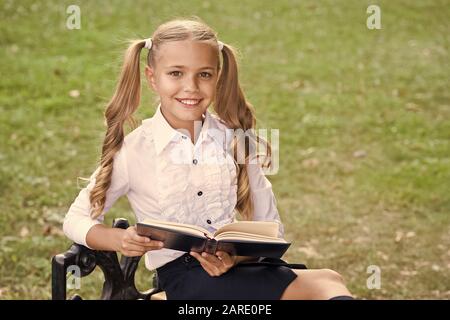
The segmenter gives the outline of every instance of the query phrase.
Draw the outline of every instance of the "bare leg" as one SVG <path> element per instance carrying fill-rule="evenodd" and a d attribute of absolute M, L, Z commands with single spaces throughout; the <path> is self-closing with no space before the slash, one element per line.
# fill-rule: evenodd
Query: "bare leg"
<path fill-rule="evenodd" d="M 328 269 L 312 269 L 310 270 L 292 270 L 297 273 L 297 278 L 288 286 L 281 297 L 281 300 L 326 300 L 336 296 L 346 295 L 347 296 L 351 296 L 350 292 L 347 289 L 341 276 L 335 271 Z"/>

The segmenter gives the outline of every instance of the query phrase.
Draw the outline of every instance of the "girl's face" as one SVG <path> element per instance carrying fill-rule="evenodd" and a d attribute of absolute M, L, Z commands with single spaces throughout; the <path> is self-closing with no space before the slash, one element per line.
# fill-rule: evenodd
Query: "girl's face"
<path fill-rule="evenodd" d="M 162 111 L 166 119 L 173 128 L 192 128 L 194 121 L 201 121 L 202 117 L 209 105 L 214 101 L 215 95 L 216 85 L 218 78 L 218 58 L 217 49 L 208 44 L 190 40 L 168 42 L 160 46 L 157 54 L 154 68 L 146 66 L 145 73 L 150 85 L 153 89 L 160 97 Z"/>

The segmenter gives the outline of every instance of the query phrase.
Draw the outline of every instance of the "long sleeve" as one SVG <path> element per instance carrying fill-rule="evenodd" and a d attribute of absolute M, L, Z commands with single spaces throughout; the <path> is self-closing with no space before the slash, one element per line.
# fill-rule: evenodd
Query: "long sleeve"
<path fill-rule="evenodd" d="M 270 181 L 266 177 L 262 169 L 259 164 L 248 164 L 247 166 L 254 210 L 253 219 L 257 221 L 275 221 L 279 223 L 279 237 L 284 237 L 284 227 L 281 221 L 277 208 L 276 198 L 275 198 Z"/>
<path fill-rule="evenodd" d="M 90 216 L 91 206 L 89 198 L 90 193 L 95 184 L 95 177 L 100 168 L 97 168 L 90 178 L 87 186 L 81 190 L 77 197 L 71 205 L 65 217 L 63 225 L 63 231 L 68 238 L 77 243 L 87 246 L 86 240 L 86 236 L 91 227 L 95 225 L 103 222 L 105 214 L 119 197 L 127 193 L 129 188 L 129 184 L 125 150 L 125 143 L 122 147 L 116 154 L 114 158 L 113 169 L 111 184 L 106 195 L 105 207 L 101 216 L 96 219 L 92 219 Z"/>

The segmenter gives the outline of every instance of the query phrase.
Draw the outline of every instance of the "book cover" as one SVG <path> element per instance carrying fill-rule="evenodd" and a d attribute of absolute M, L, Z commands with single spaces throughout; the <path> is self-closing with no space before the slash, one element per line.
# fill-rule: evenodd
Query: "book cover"
<path fill-rule="evenodd" d="M 141 222 L 137 223 L 137 231 L 139 235 L 149 237 L 152 239 L 164 242 L 164 248 L 188 252 L 192 251 L 199 252 L 206 252 L 214 255 L 216 251 L 225 251 L 232 255 L 262 257 L 281 258 L 291 244 L 282 239 L 277 237 L 279 227 L 277 222 L 263 221 L 241 221 L 231 223 L 220 228 L 213 234 L 212 234 L 205 229 L 197 226 L 166 221 L 152 220 L 147 219 Z"/>

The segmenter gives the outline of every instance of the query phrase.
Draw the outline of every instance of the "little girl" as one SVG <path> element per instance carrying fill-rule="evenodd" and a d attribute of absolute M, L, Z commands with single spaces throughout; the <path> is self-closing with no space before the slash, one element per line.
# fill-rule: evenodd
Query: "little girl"
<path fill-rule="evenodd" d="M 218 40 L 215 32 L 200 20 L 173 20 L 159 26 L 150 39 L 133 41 L 126 52 L 118 86 L 105 111 L 107 128 L 103 145 L 100 165 L 91 177 L 89 185 L 80 192 L 67 213 L 63 227 L 65 234 L 72 240 L 93 249 L 117 251 L 126 256 L 145 256 L 146 268 L 157 271 L 160 285 L 170 299 L 352 299 L 340 275 L 332 270 L 296 270 L 280 259 L 254 259 L 250 257 L 234 256 L 219 251 L 214 255 L 182 252 L 164 248 L 162 243 L 138 235 L 134 225 L 126 230 L 107 227 L 102 224 L 103 216 L 120 196 L 126 195 L 138 221 L 148 218 L 198 225 L 212 231 L 234 221 L 238 212 L 244 220 L 269 220 L 279 222 L 279 237 L 283 236 L 284 229 L 280 219 L 271 185 L 265 176 L 259 161 L 253 162 L 247 147 L 243 164 L 237 161 L 237 154 L 230 151 L 230 145 L 222 133 L 231 129 L 247 132 L 255 127 L 254 109 L 244 96 L 238 81 L 238 69 L 234 48 Z M 159 97 L 160 103 L 153 117 L 143 121 L 142 125 L 124 137 L 124 122 L 130 121 L 140 102 L 140 54 L 144 48 L 147 52 L 145 73 L 149 86 Z M 247 137 L 248 146 L 261 141 L 257 136 Z M 231 149 L 235 151 L 239 141 L 233 137 Z M 207 111 L 212 103 L 216 116 Z"/>

